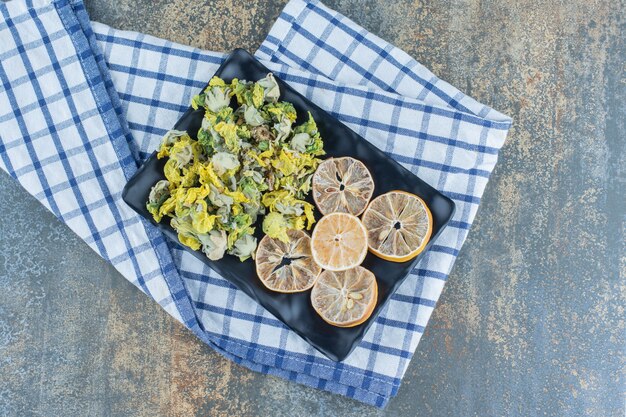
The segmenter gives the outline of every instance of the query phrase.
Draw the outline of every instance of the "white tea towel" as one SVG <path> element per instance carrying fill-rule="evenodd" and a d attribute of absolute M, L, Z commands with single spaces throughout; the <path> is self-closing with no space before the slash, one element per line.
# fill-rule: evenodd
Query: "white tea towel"
<path fill-rule="evenodd" d="M 203 51 L 137 33 L 119 31 L 97 23 L 91 23 L 80 0 L 16 0 L 0 5 L 0 165 L 127 278 L 216 350 L 250 368 L 382 406 L 397 392 L 400 382 L 474 218 L 482 195 L 510 125 L 509 118 L 475 101 L 439 79 L 399 49 L 374 36 L 345 17 L 316 1 L 291 0 L 255 55 L 278 76 L 454 201 L 457 207 L 454 218 L 394 296 L 352 354 L 341 363 L 332 362 L 315 350 L 252 300 L 173 242 L 166 241 L 158 230 L 139 218 L 121 199 L 121 190 L 140 163 L 156 148 L 162 135 L 175 123 L 226 56 L 222 53 Z"/>

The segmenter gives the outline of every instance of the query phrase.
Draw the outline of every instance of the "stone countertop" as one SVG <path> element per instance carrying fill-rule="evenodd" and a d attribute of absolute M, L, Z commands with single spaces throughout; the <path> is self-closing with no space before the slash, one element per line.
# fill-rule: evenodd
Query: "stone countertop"
<path fill-rule="evenodd" d="M 624 158 L 626 131 L 625 1 L 610 2 L 574 0 L 549 4 L 527 0 L 395 1 L 330 0 L 325 3 L 408 52 L 436 74 L 481 101 L 513 117 L 514 123 L 484 197 L 474 224 L 395 399 L 383 410 L 243 368 L 213 352 L 109 266 L 4 173 L 0 171 L 0 288 L 0 415 L 98 416 L 103 415 L 214 415 L 333 416 L 482 415 L 624 416 L 626 228 Z M 123 29 L 140 31 L 206 49 L 228 51 L 238 46 L 255 51 L 281 10 L 285 1 L 85 0 L 92 19 Z"/>

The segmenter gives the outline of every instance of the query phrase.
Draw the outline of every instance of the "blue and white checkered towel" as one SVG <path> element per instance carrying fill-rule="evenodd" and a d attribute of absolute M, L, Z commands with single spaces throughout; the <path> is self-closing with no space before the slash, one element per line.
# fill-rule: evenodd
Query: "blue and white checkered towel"
<path fill-rule="evenodd" d="M 482 195 L 510 125 L 509 118 L 479 103 L 439 79 L 405 53 L 316 1 L 291 0 L 255 55 L 285 81 L 453 200 L 458 205 L 454 218 L 377 319 L 356 350 L 340 364 L 322 356 L 251 299 L 139 218 L 121 199 L 122 187 L 187 107 L 191 97 L 199 91 L 224 59 L 224 54 L 195 49 L 137 33 L 119 31 L 97 23 L 91 23 L 80 0 L 14 0 L 0 6 L 0 166 L 121 273 L 214 349 L 248 368 L 345 395 L 382 407 L 396 391 L 474 218 Z"/>

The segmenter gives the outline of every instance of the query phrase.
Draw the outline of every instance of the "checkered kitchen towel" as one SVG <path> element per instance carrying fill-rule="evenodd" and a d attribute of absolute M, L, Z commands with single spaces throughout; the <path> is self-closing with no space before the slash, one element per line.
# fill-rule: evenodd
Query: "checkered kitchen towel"
<path fill-rule="evenodd" d="M 120 200 L 125 183 L 187 107 L 191 97 L 198 92 L 224 59 L 224 54 L 198 50 L 137 33 L 123 32 L 89 21 L 81 0 L 14 0 L 0 6 L 0 166 L 126 277 L 215 350 L 250 369 L 264 372 L 382 406 L 395 395 L 455 259 L 465 239 L 510 124 L 509 118 L 475 101 L 439 79 L 404 52 L 373 35 L 341 15 L 316 1 L 293 0 L 287 5 L 256 54 L 275 74 L 456 202 L 457 208 L 454 218 L 378 318 L 356 350 L 342 363 L 331 362 L 304 342 L 260 306 L 141 219 Z"/>

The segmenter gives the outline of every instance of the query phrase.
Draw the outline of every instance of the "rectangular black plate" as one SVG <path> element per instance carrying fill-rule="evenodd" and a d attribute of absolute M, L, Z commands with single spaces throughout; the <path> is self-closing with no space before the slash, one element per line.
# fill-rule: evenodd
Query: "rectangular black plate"
<path fill-rule="evenodd" d="M 378 284 L 378 303 L 371 317 L 361 325 L 350 328 L 338 328 L 324 322 L 313 309 L 310 302 L 310 291 L 293 294 L 282 294 L 267 290 L 256 276 L 254 261 L 250 259 L 242 263 L 236 257 L 228 255 L 218 261 L 211 261 L 200 251 L 187 250 L 255 300 L 318 350 L 336 362 L 346 358 L 358 344 L 392 294 L 415 266 L 452 217 L 456 206 L 452 201 L 393 160 L 388 156 L 278 78 L 282 99 L 293 104 L 298 114 L 297 124 L 305 121 L 309 110 L 317 123 L 328 157 L 350 156 L 363 162 L 370 171 L 375 183 L 374 197 L 392 190 L 403 190 L 416 194 L 426 202 L 433 215 L 433 235 L 425 251 L 415 259 L 402 263 L 387 262 L 369 253 L 362 265 L 375 273 Z M 154 152 L 123 189 L 123 199 L 133 209 L 161 229 L 163 233 L 176 242 L 178 236 L 168 222 L 155 223 L 145 206 L 151 187 L 158 181 L 165 178 L 163 172 L 164 159 L 159 161 Z M 255 81 L 265 77 L 270 71 L 245 50 L 235 49 L 215 74 L 228 82 L 234 78 Z M 173 127 L 179 130 L 187 130 L 191 137 L 196 138 L 204 112 L 190 108 Z M 261 237 L 261 218 L 257 224 L 257 236 Z"/>

